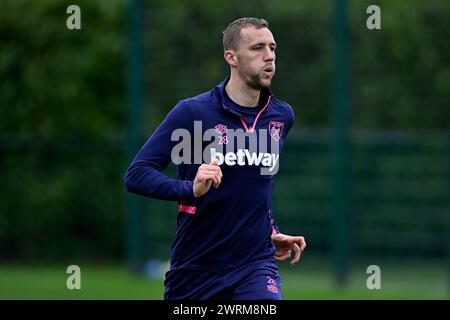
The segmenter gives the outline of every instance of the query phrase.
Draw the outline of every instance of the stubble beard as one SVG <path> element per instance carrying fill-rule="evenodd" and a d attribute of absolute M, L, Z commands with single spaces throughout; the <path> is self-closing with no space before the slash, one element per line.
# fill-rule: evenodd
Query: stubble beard
<path fill-rule="evenodd" d="M 263 78 L 261 75 L 261 73 L 257 73 L 251 76 L 247 84 L 252 88 L 259 90 L 266 88 L 269 88 L 270 86 L 275 73 L 275 70 L 274 70 L 271 76 L 267 78 Z"/>
<path fill-rule="evenodd" d="M 245 76 L 242 78 L 246 79 L 245 81 L 248 87 L 253 88 L 251 89 L 259 90 L 270 87 L 275 71 L 269 79 L 268 77 L 268 81 L 264 82 L 261 73 L 257 73 L 250 75 Z"/>

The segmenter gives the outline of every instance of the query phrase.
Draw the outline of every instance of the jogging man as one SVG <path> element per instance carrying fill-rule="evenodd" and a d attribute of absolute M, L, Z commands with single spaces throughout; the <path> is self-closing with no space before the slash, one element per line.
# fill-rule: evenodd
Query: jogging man
<path fill-rule="evenodd" d="M 269 89 L 275 70 L 275 57 L 276 43 L 265 19 L 241 18 L 229 24 L 223 33 L 224 57 L 231 70 L 230 76 L 207 92 L 181 101 L 175 106 L 141 149 L 126 172 L 125 181 L 127 191 L 153 198 L 178 201 L 178 212 L 176 238 L 172 246 L 170 266 L 165 279 L 165 299 L 283 300 L 277 262 L 290 258 L 294 254 L 291 264 L 295 264 L 306 246 L 304 238 L 300 236 L 290 236 L 280 233 L 272 215 L 271 200 L 274 176 L 278 169 L 280 152 L 284 141 L 294 122 L 294 112 L 288 104 L 274 97 Z M 162 173 L 171 160 L 177 165 L 177 179 L 172 179 Z M 215 132 L 215 138 L 207 139 L 208 133 Z"/>

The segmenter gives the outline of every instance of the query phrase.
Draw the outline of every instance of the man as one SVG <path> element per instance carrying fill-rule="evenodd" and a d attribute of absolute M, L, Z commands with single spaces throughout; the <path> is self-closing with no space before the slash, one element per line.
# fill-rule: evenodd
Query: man
<path fill-rule="evenodd" d="M 290 236 L 280 233 L 272 216 L 271 201 L 274 174 L 277 170 L 279 151 L 294 121 L 294 113 L 290 106 L 274 97 L 269 89 L 275 70 L 275 54 L 276 44 L 265 20 L 254 18 L 241 18 L 231 23 L 223 33 L 224 57 L 230 68 L 232 75 L 211 90 L 200 95 L 180 101 L 171 111 L 138 153 L 126 173 L 125 182 L 128 191 L 153 198 L 178 201 L 179 205 L 176 238 L 173 244 L 170 266 L 165 279 L 165 299 L 219 299 L 236 300 L 283 299 L 276 259 L 282 261 L 296 254 L 290 264 L 295 264 L 306 246 L 304 238 L 300 236 Z M 185 132 L 194 137 L 201 124 L 201 134 L 212 129 L 217 133 L 214 148 L 204 142 L 192 143 L 177 154 L 174 150 L 179 147 L 175 138 Z M 177 163 L 177 179 L 172 179 L 161 173 L 167 166 L 170 160 Z M 202 164 L 194 161 L 200 150 L 200 155 L 210 156 L 207 162 Z M 244 144 L 239 139 L 239 133 L 232 137 L 232 132 L 244 132 Z M 258 139 L 258 146 L 251 145 L 253 137 Z M 220 153 L 221 148 L 225 148 L 227 153 Z"/>

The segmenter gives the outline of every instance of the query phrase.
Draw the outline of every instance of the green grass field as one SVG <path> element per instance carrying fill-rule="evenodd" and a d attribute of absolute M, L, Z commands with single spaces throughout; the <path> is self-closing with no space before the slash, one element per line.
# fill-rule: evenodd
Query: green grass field
<path fill-rule="evenodd" d="M 290 267 L 287 262 L 281 265 L 282 285 L 285 298 L 289 300 L 324 299 L 448 299 L 446 267 L 444 263 L 409 262 L 379 263 L 381 270 L 381 290 L 369 290 L 366 286 L 366 269 L 368 265 L 378 263 L 353 263 L 351 268 L 350 283 L 346 289 L 338 289 L 333 286 L 332 269 L 321 260 L 308 261 L 305 258 L 303 264 Z M 81 272 L 81 290 L 68 290 L 66 286 L 67 274 L 65 265 L 41 266 L 11 265 L 2 264 L 0 268 L 0 299 L 146 299 L 155 300 L 162 299 L 163 293 L 163 284 L 162 279 L 149 279 L 145 277 L 129 275 L 121 265 L 106 265 L 80 264 Z"/>

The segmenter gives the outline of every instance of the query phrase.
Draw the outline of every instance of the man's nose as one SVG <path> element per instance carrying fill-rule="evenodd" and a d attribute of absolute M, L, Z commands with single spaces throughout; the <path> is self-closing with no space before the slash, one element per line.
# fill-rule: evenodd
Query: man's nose
<path fill-rule="evenodd" d="M 275 53 L 270 47 L 268 48 L 267 48 L 265 53 L 264 60 L 267 61 L 273 61 L 275 58 Z"/>

